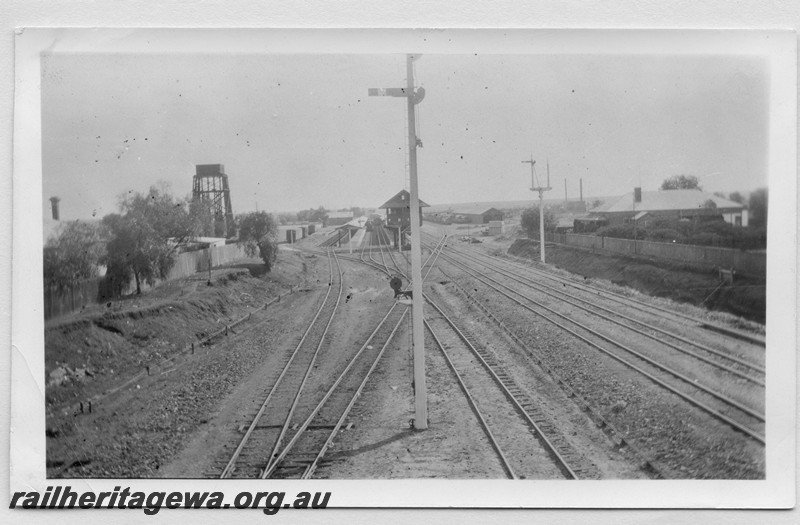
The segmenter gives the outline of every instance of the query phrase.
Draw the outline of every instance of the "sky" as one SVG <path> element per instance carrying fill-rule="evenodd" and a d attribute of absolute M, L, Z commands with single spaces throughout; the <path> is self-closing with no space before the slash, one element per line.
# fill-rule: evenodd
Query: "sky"
<path fill-rule="evenodd" d="M 189 197 L 196 164 L 223 164 L 228 175 L 234 213 L 262 210 L 278 212 L 310 208 L 377 207 L 407 185 L 407 124 L 405 99 L 367 96 L 368 87 L 403 87 L 406 75 L 404 54 L 192 54 L 56 53 L 42 56 L 43 215 L 48 216 L 50 196 L 59 196 L 62 219 L 87 219 L 118 211 L 119 197 L 165 181 L 177 197 Z M 417 106 L 419 197 L 431 204 L 533 199 L 530 164 L 521 162 L 533 157 L 539 184 L 545 184 L 548 163 L 552 188 L 545 198 L 563 198 L 566 179 L 568 198 L 577 199 L 580 178 L 586 199 L 624 194 L 636 186 L 655 191 L 666 177 L 679 174 L 697 175 L 704 190 L 745 193 L 768 184 L 769 62 L 755 55 L 629 55 L 425 54 L 415 64 L 415 84 L 426 89 L 425 99 Z"/>

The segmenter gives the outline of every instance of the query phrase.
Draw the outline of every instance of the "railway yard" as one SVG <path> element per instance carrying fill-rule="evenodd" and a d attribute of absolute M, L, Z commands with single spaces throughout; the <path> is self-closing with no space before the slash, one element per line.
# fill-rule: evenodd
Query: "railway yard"
<path fill-rule="evenodd" d="M 508 243 L 462 243 L 455 227 L 423 225 L 423 277 L 429 429 L 415 431 L 410 305 L 394 299 L 389 280 L 400 275 L 406 288 L 411 274 L 408 252 L 389 249 L 389 237 L 379 228 L 367 232 L 356 246 L 343 245 L 329 229 L 282 248 L 272 273 L 260 273 L 254 260 L 215 270 L 211 277 L 185 279 L 154 289 L 151 293 L 46 326 L 47 475 L 54 478 L 117 477 L 393 479 L 403 478 L 494 479 L 759 479 L 765 478 L 765 351 L 762 326 L 651 296 L 506 254 Z"/>

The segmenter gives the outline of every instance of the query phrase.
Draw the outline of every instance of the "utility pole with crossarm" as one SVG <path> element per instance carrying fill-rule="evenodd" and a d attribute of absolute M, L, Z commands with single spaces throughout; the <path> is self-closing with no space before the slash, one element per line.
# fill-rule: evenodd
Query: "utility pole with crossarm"
<path fill-rule="evenodd" d="M 536 162 L 531 156 L 531 160 L 520 161 L 523 163 L 531 163 L 531 191 L 538 191 L 539 195 L 540 227 L 540 259 L 543 264 L 545 261 L 545 247 L 543 201 L 543 193 L 552 189 L 550 186 L 549 173 L 549 163 L 548 161 L 547 178 L 547 186 L 537 186 L 534 167 Z"/>
<path fill-rule="evenodd" d="M 421 266 L 421 232 L 417 169 L 417 148 L 421 143 L 416 136 L 415 105 L 421 102 L 426 94 L 424 88 L 414 89 L 413 72 L 413 62 L 419 58 L 421 54 L 408 54 L 407 59 L 407 84 L 405 88 L 370 88 L 368 92 L 369 96 L 382 96 L 403 97 L 407 99 L 410 188 L 411 260 L 413 357 L 415 406 L 414 429 L 424 430 L 428 427 L 423 320 L 423 300 Z"/>

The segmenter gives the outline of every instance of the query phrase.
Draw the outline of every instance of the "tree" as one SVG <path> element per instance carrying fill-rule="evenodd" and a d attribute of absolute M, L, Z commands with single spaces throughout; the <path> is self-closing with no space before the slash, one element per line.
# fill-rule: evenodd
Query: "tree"
<path fill-rule="evenodd" d="M 299 220 L 297 214 L 289 212 L 278 213 L 278 220 L 281 225 L 293 224 Z"/>
<path fill-rule="evenodd" d="M 521 219 L 521 226 L 527 233 L 529 238 L 538 238 L 540 229 L 540 211 L 538 206 L 534 206 L 524 210 Z M 557 225 L 557 221 L 553 212 L 548 208 L 544 208 L 544 226 L 545 232 L 551 232 L 555 231 Z"/>
<path fill-rule="evenodd" d="M 716 202 L 712 199 L 708 199 L 703 203 L 702 207 L 708 209 L 712 210 L 716 210 L 717 206 Z"/>
<path fill-rule="evenodd" d="M 696 176 L 690 175 L 677 175 L 664 180 L 660 188 L 662 190 L 689 189 L 695 189 L 700 190 L 699 182 Z"/>
<path fill-rule="evenodd" d="M 745 200 L 744 197 L 740 192 L 737 191 L 729 194 L 729 200 L 736 202 L 743 205 Z"/>
<path fill-rule="evenodd" d="M 324 222 L 328 217 L 327 211 L 324 207 L 320 206 L 316 209 L 312 208 L 298 212 L 297 215 L 298 221 L 305 222 Z"/>
<path fill-rule="evenodd" d="M 136 294 L 141 294 L 141 281 L 152 285 L 157 278 L 165 278 L 174 263 L 174 256 L 179 247 L 184 245 L 192 235 L 194 226 L 185 201 L 174 199 L 164 188 L 160 189 L 153 186 L 146 195 L 137 193 L 123 199 L 120 205 L 121 214 L 110 214 L 103 218 L 103 224 L 109 237 L 105 261 L 108 267 L 107 276 L 121 286 L 130 281 L 131 275 L 136 280 Z"/>
<path fill-rule="evenodd" d="M 766 227 L 767 225 L 768 211 L 768 190 L 765 188 L 760 188 L 750 193 L 749 200 L 749 225 L 757 228 Z"/>
<path fill-rule="evenodd" d="M 208 202 L 200 199 L 195 199 L 190 201 L 189 206 L 189 214 L 191 219 L 192 229 L 192 235 L 196 237 L 206 237 L 215 236 L 217 232 L 216 223 L 217 222 L 213 212 Z"/>
<path fill-rule="evenodd" d="M 310 210 L 309 221 L 312 222 L 323 222 L 327 220 L 328 215 L 327 211 L 324 207 L 320 206 L 316 209 Z"/>
<path fill-rule="evenodd" d="M 254 256 L 259 255 L 264 262 L 267 272 L 271 271 L 271 269 L 277 258 L 277 252 L 278 250 L 276 238 L 277 232 L 277 225 L 275 220 L 271 214 L 264 212 L 254 212 L 241 216 L 239 226 L 239 240 L 243 242 L 246 253 L 250 256 Z"/>
<path fill-rule="evenodd" d="M 98 276 L 98 267 L 103 256 L 105 247 L 100 235 L 100 230 L 97 224 L 76 220 L 63 225 L 57 236 L 51 238 L 45 243 L 43 257 L 44 281 L 45 285 L 63 289 L 74 285 L 80 281 Z"/>

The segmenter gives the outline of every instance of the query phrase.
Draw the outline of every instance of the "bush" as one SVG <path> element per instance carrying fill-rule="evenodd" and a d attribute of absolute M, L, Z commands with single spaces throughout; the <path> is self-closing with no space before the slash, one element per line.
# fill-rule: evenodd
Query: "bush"
<path fill-rule="evenodd" d="M 529 238 L 534 238 L 538 239 L 540 231 L 540 211 L 538 206 L 534 206 L 524 210 L 521 216 L 521 227 L 526 231 Z M 553 212 L 549 208 L 545 207 L 543 212 L 544 222 L 544 229 L 546 233 L 555 231 L 558 222 Z"/>
<path fill-rule="evenodd" d="M 276 222 L 273 216 L 265 212 L 255 212 L 244 215 L 240 218 L 239 235 L 240 240 L 244 245 L 245 251 L 250 257 L 259 254 L 263 261 L 267 272 L 271 271 L 273 265 L 277 258 L 277 253 L 278 249 L 276 240 L 277 228 Z"/>
<path fill-rule="evenodd" d="M 674 229 L 664 228 L 662 229 L 646 230 L 646 239 L 655 242 L 684 242 L 684 238 L 682 234 Z"/>
<path fill-rule="evenodd" d="M 622 225 L 616 225 L 606 226 L 598 229 L 594 235 L 598 236 L 627 239 L 634 239 L 634 228 L 633 224 L 626 224 Z M 646 230 L 636 227 L 636 240 L 644 240 L 646 236 Z"/>

